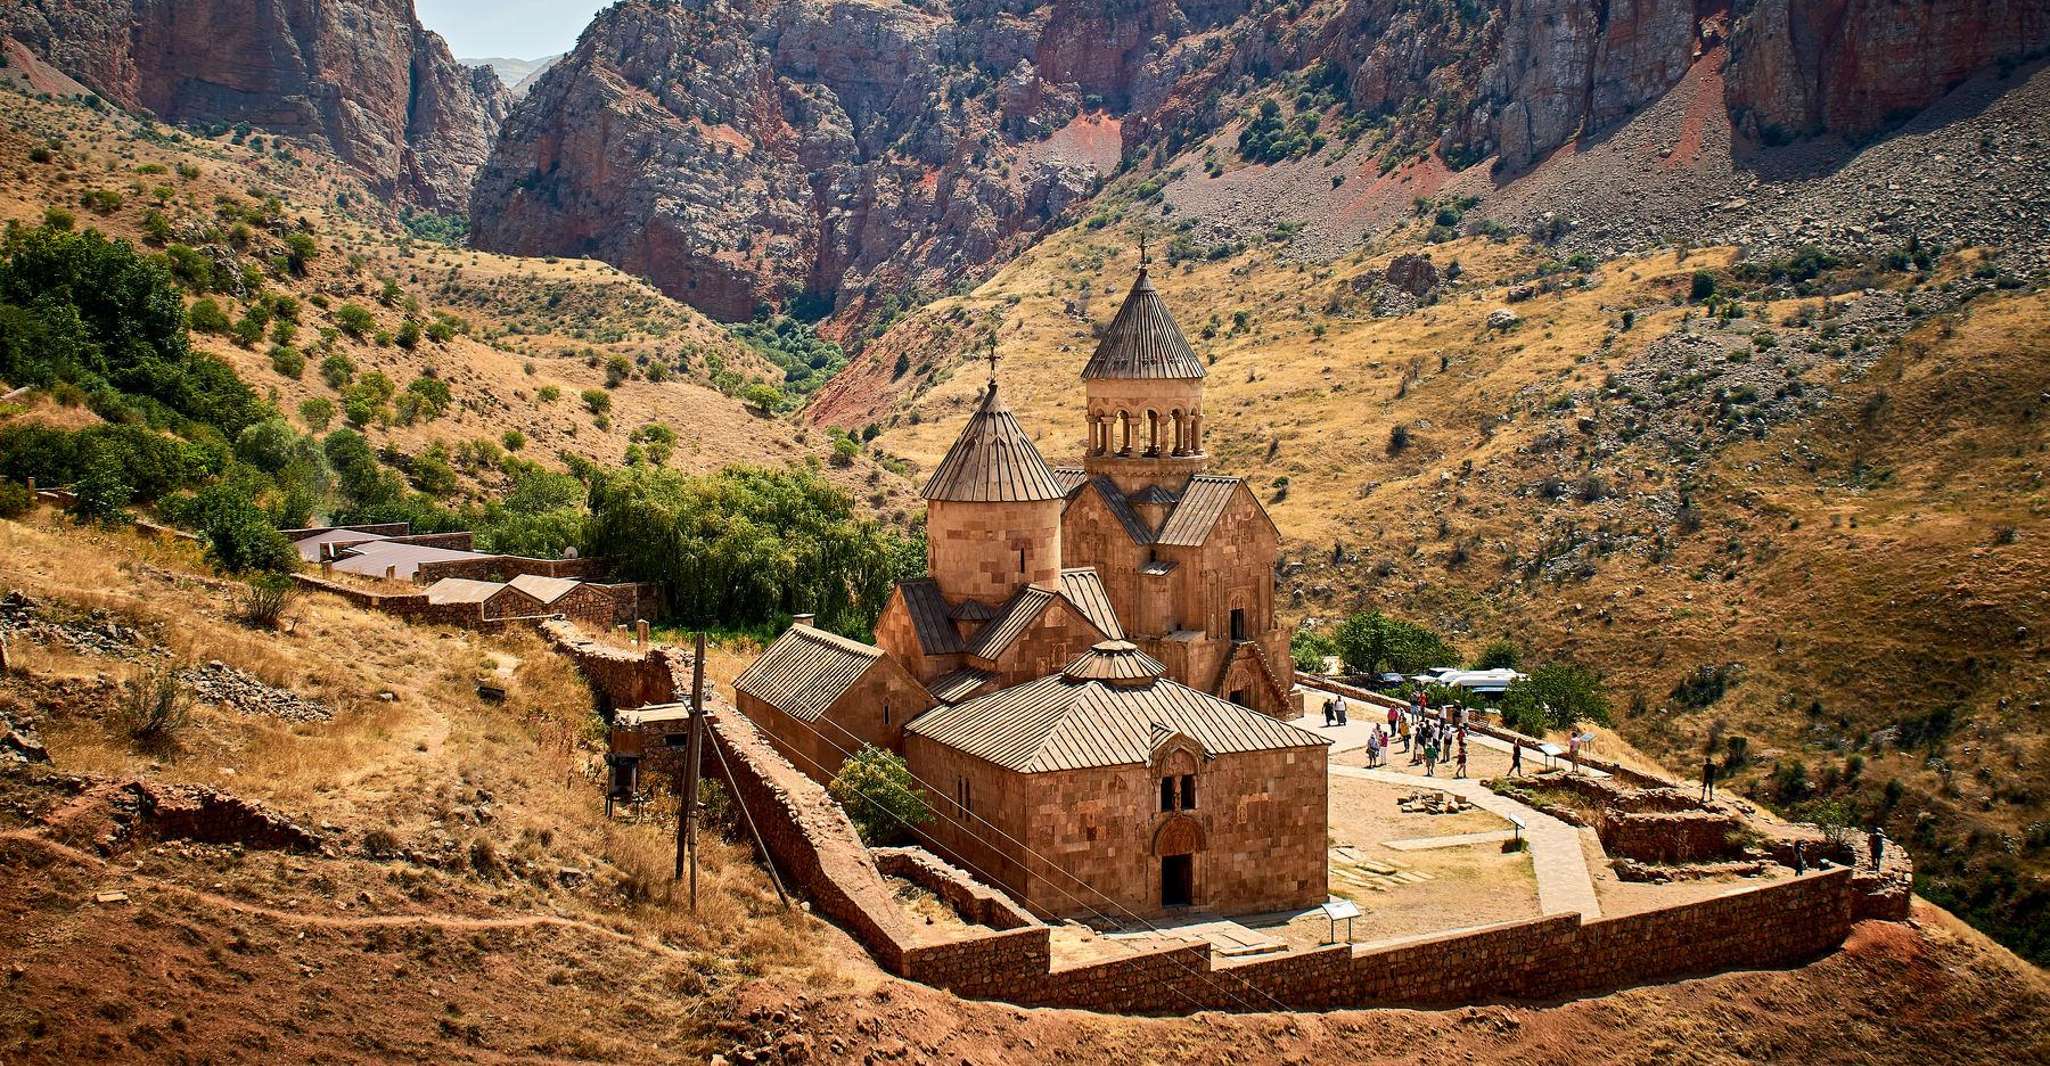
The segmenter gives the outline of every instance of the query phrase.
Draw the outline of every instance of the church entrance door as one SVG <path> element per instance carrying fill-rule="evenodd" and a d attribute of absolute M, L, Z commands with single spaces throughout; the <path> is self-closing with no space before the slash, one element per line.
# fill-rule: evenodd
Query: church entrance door
<path fill-rule="evenodd" d="M 1163 907 L 1190 906 L 1193 901 L 1193 856 L 1188 854 L 1161 857 L 1161 897 Z"/>

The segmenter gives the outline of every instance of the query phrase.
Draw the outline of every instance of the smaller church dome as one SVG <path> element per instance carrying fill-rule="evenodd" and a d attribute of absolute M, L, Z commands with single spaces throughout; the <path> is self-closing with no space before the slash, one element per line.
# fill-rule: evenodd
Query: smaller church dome
<path fill-rule="evenodd" d="M 963 502 L 1023 502 L 1064 500 L 1067 493 L 999 394 L 995 380 L 990 381 L 980 404 L 928 481 L 921 495 L 928 500 Z"/>
<path fill-rule="evenodd" d="M 1106 640 L 1093 646 L 1090 651 L 1072 661 L 1063 671 L 1064 676 L 1078 681 L 1147 682 L 1159 679 L 1164 674 L 1164 667 L 1159 661 L 1141 651 L 1132 642 L 1124 640 Z"/>

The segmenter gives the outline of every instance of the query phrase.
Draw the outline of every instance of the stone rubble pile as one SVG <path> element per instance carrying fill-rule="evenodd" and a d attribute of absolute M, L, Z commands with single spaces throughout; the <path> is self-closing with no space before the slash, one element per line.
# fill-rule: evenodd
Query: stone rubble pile
<path fill-rule="evenodd" d="M 1457 795 L 1430 790 L 1413 793 L 1400 799 L 1397 807 L 1402 813 L 1439 814 L 1459 814 L 1475 809 L 1472 804 Z"/>
<path fill-rule="evenodd" d="M 214 659 L 202 666 L 185 671 L 181 675 L 200 699 L 247 714 L 268 716 L 296 722 L 329 721 L 334 712 L 325 704 L 267 684 L 247 673 Z"/>

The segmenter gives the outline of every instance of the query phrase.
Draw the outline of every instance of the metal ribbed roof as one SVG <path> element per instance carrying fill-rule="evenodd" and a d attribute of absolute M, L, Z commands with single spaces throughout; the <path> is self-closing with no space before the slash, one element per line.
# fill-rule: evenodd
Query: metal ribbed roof
<path fill-rule="evenodd" d="M 1018 591 L 1004 607 L 1000 616 L 987 624 L 977 633 L 968 649 L 969 654 L 982 658 L 994 660 L 1013 642 L 1025 633 L 1043 613 L 1046 607 L 1057 596 L 1052 590 L 1028 585 Z"/>
<path fill-rule="evenodd" d="M 1084 380 L 1107 378 L 1140 379 L 1201 379 L 1207 373 L 1151 283 L 1147 271 L 1142 267 L 1134 284 L 1081 375 Z"/>
<path fill-rule="evenodd" d="M 899 587 L 913 623 L 915 634 L 924 653 L 928 655 L 942 655 L 962 652 L 964 645 L 952 622 L 949 609 L 936 583 L 929 578 L 901 582 Z"/>
<path fill-rule="evenodd" d="M 881 649 L 805 625 L 792 625 L 734 680 L 735 690 L 756 697 L 800 721 L 814 721 L 884 654 Z"/>
<path fill-rule="evenodd" d="M 1156 539 L 1156 543 L 1167 546 L 1194 547 L 1202 545 L 1207 539 L 1213 526 L 1242 482 L 1240 478 L 1197 474 L 1186 486 L 1181 501 L 1169 515 Z"/>
<path fill-rule="evenodd" d="M 1076 679 L 1057 674 L 924 713 L 906 727 L 909 732 L 1009 769 L 1029 773 L 1148 763 L 1161 731 L 1186 735 L 1214 755 L 1323 746 L 1330 742 L 1318 735 L 1165 679 L 1135 686 Z"/>
<path fill-rule="evenodd" d="M 1153 544 L 1155 536 L 1150 527 L 1133 511 L 1124 494 L 1109 477 L 1100 475 L 1091 479 L 1090 484 L 1099 494 L 1105 504 L 1137 545 Z"/>
<path fill-rule="evenodd" d="M 966 599 L 954 606 L 949 613 L 954 620 L 978 622 L 988 621 L 997 617 L 999 613 L 999 608 L 973 599 Z"/>
<path fill-rule="evenodd" d="M 550 577 L 529 574 L 515 576 L 507 583 L 512 587 L 524 592 L 544 604 L 550 604 L 578 588 L 583 583 L 575 579 Z"/>
<path fill-rule="evenodd" d="M 338 571 L 372 577 L 383 577 L 389 567 L 396 579 L 411 581 L 421 563 L 457 560 L 487 560 L 495 557 L 483 553 L 425 545 L 384 541 L 370 541 L 347 547 L 348 554 L 333 560 L 333 568 Z"/>
<path fill-rule="evenodd" d="M 996 382 L 991 381 L 980 404 L 923 489 L 924 499 L 961 502 L 1026 502 L 1064 499 L 1067 493 L 1010 410 L 999 398 Z"/>
<path fill-rule="evenodd" d="M 1062 595 L 1093 623 L 1108 638 L 1121 641 L 1125 635 L 1099 575 L 1093 567 L 1065 569 L 1060 573 Z"/>
<path fill-rule="evenodd" d="M 1173 506 L 1180 498 L 1173 492 L 1158 485 L 1150 485 L 1127 497 L 1128 502 L 1134 505 L 1149 504 Z"/>
<path fill-rule="evenodd" d="M 1077 490 L 1090 480 L 1083 468 L 1077 467 L 1056 467 L 1053 471 L 1056 480 L 1063 488 L 1068 495 L 1072 497 Z"/>
<path fill-rule="evenodd" d="M 1165 670 L 1159 661 L 1139 650 L 1137 646 L 1126 640 L 1115 639 L 1101 642 L 1066 666 L 1062 671 L 1063 675 L 1073 679 L 1111 681 L 1147 681 L 1159 679 Z"/>
<path fill-rule="evenodd" d="M 965 699 L 994 677 L 991 673 L 973 668 L 964 668 L 941 676 L 924 686 L 934 697 L 944 703 L 954 703 Z"/>

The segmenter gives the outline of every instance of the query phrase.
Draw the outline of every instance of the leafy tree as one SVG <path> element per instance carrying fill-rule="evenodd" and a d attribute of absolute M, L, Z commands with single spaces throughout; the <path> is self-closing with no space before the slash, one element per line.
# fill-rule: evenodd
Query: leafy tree
<path fill-rule="evenodd" d="M 102 450 L 93 457 L 84 473 L 73 486 L 75 497 L 71 506 L 72 513 L 82 522 L 113 524 L 128 520 L 127 507 L 134 495 L 132 487 L 123 479 L 119 459 Z"/>
<path fill-rule="evenodd" d="M 219 334 L 226 334 L 231 326 L 231 321 L 218 302 L 209 297 L 203 297 L 193 303 L 187 312 L 188 321 L 191 329 L 206 333 Z"/>
<path fill-rule="evenodd" d="M 360 340 L 375 327 L 375 318 L 368 309 L 354 303 L 346 303 L 335 309 L 334 317 L 337 324 L 350 338 Z"/>
<path fill-rule="evenodd" d="M 297 454 L 298 434 L 281 418 L 275 417 L 247 427 L 237 438 L 235 449 L 238 458 L 267 473 L 277 473 Z"/>
<path fill-rule="evenodd" d="M 1527 679 L 1511 683 L 1501 699 L 1503 722 L 1511 728 L 1539 735 L 1551 730 L 1570 730 L 1585 722 L 1606 725 L 1612 720 L 1608 700 L 1601 676 L 1593 670 L 1570 662 L 1547 663 L 1535 668 Z"/>
<path fill-rule="evenodd" d="M 224 480 L 202 490 L 187 503 L 177 508 L 177 519 L 199 531 L 211 563 L 229 574 L 256 571 L 283 573 L 295 569 L 299 560 L 295 550 L 273 524 L 269 516 L 256 503 L 250 491 L 254 486 Z"/>
<path fill-rule="evenodd" d="M 768 383 L 754 383 L 743 390 L 740 398 L 748 406 L 764 413 L 772 412 L 784 403 L 785 397 L 783 391 Z"/>
<path fill-rule="evenodd" d="M 1299 630 L 1291 639 L 1291 655 L 1297 670 L 1306 672 L 1321 673 L 1326 669 L 1325 658 L 1338 653 L 1337 644 L 1332 638 L 1309 630 Z"/>
<path fill-rule="evenodd" d="M 90 392 L 105 389 L 160 424 L 187 419 L 231 436 L 259 417 L 259 402 L 224 362 L 190 347 L 182 296 L 163 263 L 140 254 L 125 241 L 111 241 L 96 231 L 75 234 L 11 226 L 0 248 L 0 378 L 18 385 L 76 384 Z"/>
<path fill-rule="evenodd" d="M 1512 641 L 1505 639 L 1498 639 L 1488 644 L 1475 662 L 1475 669 L 1518 669 L 1521 656 L 1518 646 Z"/>
<path fill-rule="evenodd" d="M 0 481 L 0 519 L 14 519 L 26 514 L 34 507 L 34 498 L 25 484 L 9 481 Z"/>
<path fill-rule="evenodd" d="M 1337 649 L 1348 670 L 1357 674 L 1372 674 L 1387 670 L 1410 673 L 1459 661 L 1456 653 L 1435 630 L 1374 611 L 1351 616 L 1340 625 L 1335 635 Z"/>
<path fill-rule="evenodd" d="M 897 575 L 899 537 L 874 521 L 855 516 L 851 499 L 810 470 L 734 467 L 699 477 L 643 466 L 605 473 L 592 485 L 592 551 L 614 560 L 623 578 L 661 582 L 674 614 L 687 625 L 761 625 L 800 611 L 814 612 L 829 629 L 867 636 Z"/>
<path fill-rule="evenodd" d="M 929 822 L 933 816 L 902 757 L 867 744 L 847 759 L 828 785 L 829 794 L 843 807 L 865 844 L 880 846 L 907 842 L 913 838 L 913 829 Z"/>

